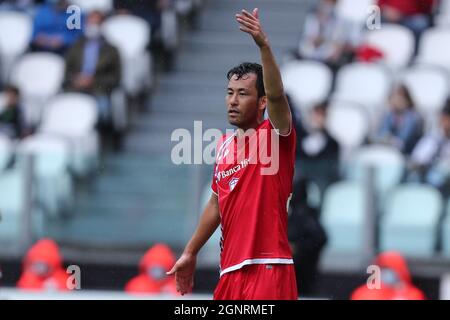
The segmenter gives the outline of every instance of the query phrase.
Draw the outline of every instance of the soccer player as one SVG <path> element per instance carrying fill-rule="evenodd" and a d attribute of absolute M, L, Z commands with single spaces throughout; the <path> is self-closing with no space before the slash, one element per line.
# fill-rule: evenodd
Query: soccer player
<path fill-rule="evenodd" d="M 295 274 L 292 257 L 287 238 L 287 206 L 292 193 L 292 184 L 294 169 L 296 134 L 293 128 L 290 110 L 284 91 L 281 76 L 267 37 L 260 25 L 258 9 L 254 9 L 252 13 L 242 10 L 236 17 L 240 30 L 251 35 L 260 51 L 262 66 L 255 63 L 244 63 L 230 70 L 227 76 L 229 80 L 227 90 L 226 99 L 229 123 L 237 127 L 234 134 L 222 137 L 218 145 L 211 197 L 204 211 L 197 228 L 183 253 L 168 274 L 175 274 L 177 289 L 181 294 L 191 292 L 193 285 L 193 279 L 197 254 L 220 224 L 222 228 L 220 274 L 220 279 L 214 293 L 214 300 L 258 300 L 262 299 L 279 300 L 297 299 L 297 292 Z M 254 161 L 257 149 L 271 150 L 271 159 L 277 158 L 279 168 L 268 174 L 263 173 L 268 164 L 261 161 Z M 258 136 L 258 146 L 249 150 L 240 148 L 240 144 L 249 147 L 250 142 L 241 140 L 247 138 L 251 141 L 252 137 Z M 275 140 L 271 137 L 264 139 L 264 131 L 276 136 Z M 268 119 L 264 121 L 264 112 L 267 107 Z M 223 161 L 232 157 L 233 161 Z"/>

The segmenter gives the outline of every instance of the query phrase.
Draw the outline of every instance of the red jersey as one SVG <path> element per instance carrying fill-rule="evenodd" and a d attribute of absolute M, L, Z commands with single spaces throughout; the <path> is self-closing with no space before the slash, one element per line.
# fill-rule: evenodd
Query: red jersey
<path fill-rule="evenodd" d="M 218 197 L 222 233 L 221 246 L 221 275 L 241 268 L 246 265 L 253 264 L 293 264 L 292 257 L 287 238 L 287 208 L 292 192 L 295 158 L 296 134 L 294 128 L 285 136 L 278 135 L 270 121 L 265 119 L 247 139 L 237 138 L 236 134 L 223 136 L 218 145 L 216 155 L 216 162 L 212 184 L 212 190 Z"/>

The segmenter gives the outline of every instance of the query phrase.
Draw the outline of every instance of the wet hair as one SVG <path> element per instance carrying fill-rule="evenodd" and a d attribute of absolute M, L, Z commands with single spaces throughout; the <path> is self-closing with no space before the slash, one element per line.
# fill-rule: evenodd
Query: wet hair
<path fill-rule="evenodd" d="M 256 87 L 258 95 L 258 99 L 266 95 L 264 86 L 263 77 L 263 70 L 261 65 L 256 63 L 245 62 L 229 70 L 227 74 L 227 79 L 230 80 L 234 76 L 236 76 L 238 81 L 246 75 L 253 73 L 257 76 L 256 83 Z"/>

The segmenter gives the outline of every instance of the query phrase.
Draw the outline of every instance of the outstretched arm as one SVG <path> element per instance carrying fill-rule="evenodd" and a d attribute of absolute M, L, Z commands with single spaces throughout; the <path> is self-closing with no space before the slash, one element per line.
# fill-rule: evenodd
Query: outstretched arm
<path fill-rule="evenodd" d="M 279 130 L 280 134 L 285 134 L 289 133 L 292 119 L 288 102 L 285 95 L 280 71 L 272 51 L 270 44 L 266 35 L 263 31 L 260 23 L 258 10 L 256 7 L 251 14 L 243 9 L 241 14 L 236 14 L 236 19 L 240 26 L 240 30 L 251 35 L 260 50 L 263 69 L 263 75 L 264 85 L 268 102 L 267 109 L 269 117 L 275 128 Z"/>
<path fill-rule="evenodd" d="M 198 226 L 191 239 L 188 243 L 181 257 L 177 261 L 171 270 L 166 274 L 171 275 L 175 274 L 177 291 L 184 295 L 192 290 L 196 263 L 196 258 L 199 251 L 211 236 L 220 224 L 220 219 L 217 195 L 213 194 L 212 195 L 203 213 Z"/>

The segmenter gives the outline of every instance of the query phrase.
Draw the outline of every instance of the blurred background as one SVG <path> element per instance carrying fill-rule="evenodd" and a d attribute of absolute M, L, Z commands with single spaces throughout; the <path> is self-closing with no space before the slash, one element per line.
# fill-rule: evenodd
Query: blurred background
<path fill-rule="evenodd" d="M 22 0 L 0 2 L 0 299 L 25 297 L 16 288 L 35 290 L 30 298 L 49 297 L 67 289 L 67 265 L 79 266 L 81 293 L 92 292 L 85 297 L 128 298 L 123 292 L 149 294 L 154 298 L 177 298 L 172 280 L 164 276 L 191 236 L 210 193 L 212 165 L 174 165 L 171 159 L 173 130 L 183 128 L 194 133 L 194 121 L 202 121 L 202 128 L 229 129 L 224 102 L 227 70 L 244 61 L 259 61 L 259 54 L 251 38 L 239 31 L 233 15 L 243 8 L 259 7 L 263 24 L 281 68 L 286 91 L 289 96 L 298 134 L 295 193 L 289 212 L 289 235 L 296 265 L 300 298 L 347 299 L 450 299 L 450 54 L 450 0 L 134 0 Z M 220 233 L 215 233 L 199 255 L 193 298 L 210 298 L 218 279 Z M 365 284 L 372 275 L 379 275 L 382 289 L 370 291 Z M 366 269 L 376 263 L 379 273 Z"/>

